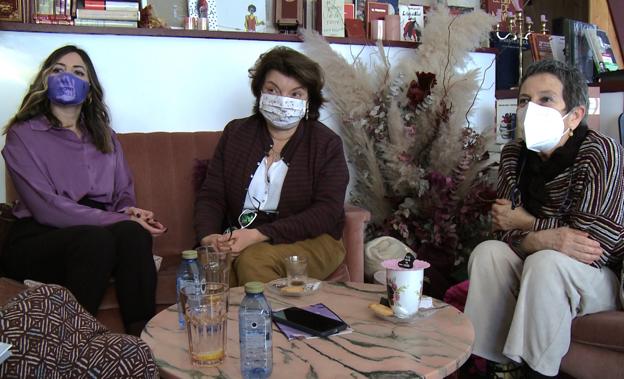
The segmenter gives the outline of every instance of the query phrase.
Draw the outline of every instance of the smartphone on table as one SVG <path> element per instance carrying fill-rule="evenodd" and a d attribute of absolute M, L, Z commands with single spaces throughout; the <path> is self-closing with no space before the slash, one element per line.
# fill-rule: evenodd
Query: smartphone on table
<path fill-rule="evenodd" d="M 328 312 L 336 318 L 328 317 L 308 310 L 296 307 L 292 307 L 272 312 L 272 317 L 274 322 L 288 326 L 314 336 L 325 337 L 335 334 L 348 328 L 348 324 L 342 320 L 330 310 L 322 304 L 318 304 L 313 307 L 324 307 L 324 311 Z"/>

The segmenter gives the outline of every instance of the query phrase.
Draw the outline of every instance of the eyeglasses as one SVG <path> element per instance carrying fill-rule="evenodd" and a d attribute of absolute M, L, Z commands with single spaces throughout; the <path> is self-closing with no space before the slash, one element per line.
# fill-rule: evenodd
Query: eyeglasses
<path fill-rule="evenodd" d="M 249 209 L 244 209 L 241 213 L 238 218 L 238 222 L 241 229 L 245 229 L 253 223 L 257 217 L 258 213 L 258 211 Z"/>
<path fill-rule="evenodd" d="M 250 197 L 253 209 L 243 209 L 238 217 L 238 221 L 239 227 L 233 226 L 228 227 L 224 234 L 228 233 L 231 234 L 234 230 L 247 228 L 252 225 L 260 213 L 262 213 L 270 215 L 274 215 L 278 213 L 277 211 L 270 211 L 260 210 L 261 201 L 254 196 Z"/>

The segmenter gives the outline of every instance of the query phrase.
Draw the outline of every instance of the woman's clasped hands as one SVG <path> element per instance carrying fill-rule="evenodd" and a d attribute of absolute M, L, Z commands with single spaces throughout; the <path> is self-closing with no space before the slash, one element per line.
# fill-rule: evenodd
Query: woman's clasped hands
<path fill-rule="evenodd" d="M 223 234 L 212 234 L 202 238 L 201 243 L 203 245 L 212 245 L 219 251 L 235 253 L 239 253 L 248 247 L 256 243 L 266 241 L 268 238 L 256 229 L 235 229 L 235 230 L 227 232 Z"/>

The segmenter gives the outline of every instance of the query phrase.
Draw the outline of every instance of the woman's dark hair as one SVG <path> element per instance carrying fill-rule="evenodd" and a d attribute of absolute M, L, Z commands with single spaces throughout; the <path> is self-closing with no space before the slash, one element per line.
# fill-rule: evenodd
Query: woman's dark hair
<path fill-rule="evenodd" d="M 267 75 L 271 70 L 275 70 L 283 74 L 296 80 L 304 86 L 308 92 L 308 119 L 315 120 L 319 119 L 319 111 L 325 100 L 322 95 L 322 89 L 324 85 L 324 75 L 320 65 L 301 53 L 285 46 L 278 46 L 259 56 L 253 68 L 249 69 L 249 75 L 252 80 L 251 85 L 252 92 L 256 98 L 256 101 L 253 110 L 255 114 L 259 113 L 259 103 L 263 86 Z"/>
<path fill-rule="evenodd" d="M 4 128 L 4 135 L 15 124 L 43 115 L 47 118 L 54 127 L 62 127 L 61 121 L 52 113 L 47 93 L 47 81 L 55 64 L 64 56 L 70 53 L 77 53 L 84 61 L 90 82 L 89 94 L 82 105 L 79 123 L 80 127 L 91 136 L 93 143 L 100 152 L 107 153 L 112 152 L 113 148 L 110 126 L 110 119 L 107 108 L 103 101 L 103 91 L 91 59 L 85 51 L 73 45 L 68 45 L 57 49 L 46 58 L 24 98 L 18 111 Z"/>
<path fill-rule="evenodd" d="M 520 88 L 529 77 L 537 74 L 548 73 L 553 75 L 559 79 L 563 86 L 562 94 L 566 105 L 566 111 L 581 105 L 588 109 L 588 88 L 584 77 L 578 69 L 563 62 L 552 60 L 543 60 L 532 63 L 525 72 L 521 81 Z"/>

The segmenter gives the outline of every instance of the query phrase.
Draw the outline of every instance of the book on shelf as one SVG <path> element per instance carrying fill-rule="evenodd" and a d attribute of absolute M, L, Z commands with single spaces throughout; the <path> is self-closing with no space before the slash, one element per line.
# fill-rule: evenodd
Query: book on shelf
<path fill-rule="evenodd" d="M 496 144 L 501 145 L 505 144 L 511 141 L 515 138 L 516 130 L 516 118 L 517 98 L 510 98 L 508 99 L 496 99 L 496 118 L 495 122 L 496 134 Z"/>
<path fill-rule="evenodd" d="M 399 5 L 400 26 L 401 40 L 404 41 L 409 41 L 420 42 L 420 38 L 424 24 L 424 7 L 421 5 Z"/>
<path fill-rule="evenodd" d="M 115 20 L 136 21 L 140 21 L 140 12 L 135 10 L 136 11 L 128 10 L 101 10 L 81 9 L 77 9 L 76 15 L 78 19 L 106 20 Z"/>
<path fill-rule="evenodd" d="M 578 68 L 584 76 L 587 82 L 593 82 L 594 74 L 594 63 L 591 48 L 585 36 L 584 30 L 589 29 L 596 29 L 595 25 L 567 18 L 557 18 L 553 20 L 553 34 L 565 36 L 565 45 L 564 54 L 567 63 Z"/>
<path fill-rule="evenodd" d="M 345 19 L 345 28 L 346 36 L 352 38 L 362 38 L 362 39 L 366 38 L 366 33 L 364 23 L 361 19 L 356 18 L 354 19 Z"/>
<path fill-rule="evenodd" d="M 592 54 L 597 75 L 598 74 L 608 71 L 614 71 L 618 70 L 618 66 L 606 32 L 599 29 L 585 29 L 584 32 L 592 53 Z"/>
<path fill-rule="evenodd" d="M 528 37 L 533 61 L 537 61 L 553 59 L 553 52 L 551 44 L 551 36 L 548 34 L 535 33 L 531 33 Z"/>
<path fill-rule="evenodd" d="M 344 18 L 345 22 L 347 19 L 354 19 L 355 17 L 355 5 L 353 4 L 344 3 Z"/>
<path fill-rule="evenodd" d="M 105 1 L 101 0 L 84 0 L 84 5 L 83 9 L 96 10 L 104 10 L 106 9 L 106 5 Z"/>
<path fill-rule="evenodd" d="M 457 16 L 475 11 L 473 7 L 461 6 L 448 6 L 449 12 L 452 16 Z"/>
<path fill-rule="evenodd" d="M 72 16 L 71 12 L 72 8 L 72 0 L 33 0 L 31 5 L 32 19 L 35 23 L 48 24 L 57 24 L 72 25 Z"/>
<path fill-rule="evenodd" d="M 367 0 L 354 0 L 353 2 L 355 6 L 355 18 L 365 21 L 366 13 L 366 6 Z"/>
<path fill-rule="evenodd" d="M 304 14 L 305 18 L 304 25 L 306 29 L 316 29 L 317 27 L 316 20 L 315 15 L 316 17 L 316 10 L 317 6 L 316 1 L 318 0 L 306 0 L 305 3 L 305 10 Z"/>
<path fill-rule="evenodd" d="M 509 0 L 481 0 L 481 8 L 487 13 L 495 16 L 499 19 L 501 31 L 507 31 L 508 25 L 508 17 L 510 12 L 514 13 L 520 8 L 515 5 L 519 5 L 519 1 Z"/>
<path fill-rule="evenodd" d="M 77 26 L 103 27 L 114 27 L 137 28 L 138 26 L 138 21 L 120 20 L 96 19 L 86 19 L 76 18 L 74 21 L 74 25 Z"/>
<path fill-rule="evenodd" d="M 139 2 L 119 1 L 115 1 L 93 0 L 84 0 L 84 9 L 105 10 L 118 10 L 139 11 Z"/>
<path fill-rule="evenodd" d="M 367 34 L 370 38 L 371 29 L 371 25 L 373 21 L 380 20 L 384 20 L 385 16 L 389 14 L 389 5 L 386 3 L 380 2 L 366 1 L 366 18 L 365 22 Z"/>
<path fill-rule="evenodd" d="M 557 35 L 551 35 L 550 40 L 553 57 L 554 60 L 565 62 L 566 60 L 564 51 L 565 49 L 565 37 Z"/>
<path fill-rule="evenodd" d="M 344 37 L 345 35 L 344 8 L 344 0 L 317 0 L 316 19 L 316 28 L 323 36 Z"/>
<path fill-rule="evenodd" d="M 399 8 L 399 0 L 375 0 L 378 2 L 384 3 L 388 4 L 388 14 L 398 14 Z"/>

